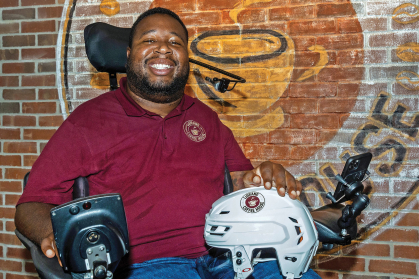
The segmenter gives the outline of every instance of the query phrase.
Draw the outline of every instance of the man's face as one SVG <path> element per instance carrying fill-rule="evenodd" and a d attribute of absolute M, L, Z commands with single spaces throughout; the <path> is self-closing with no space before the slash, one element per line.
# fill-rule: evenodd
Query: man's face
<path fill-rule="evenodd" d="M 126 67 L 127 71 L 128 86 L 131 91 L 138 96 L 150 101 L 157 103 L 169 103 L 177 100 L 182 97 L 184 88 L 189 74 L 189 61 L 187 47 L 188 39 L 180 23 L 175 19 L 168 15 L 162 14 L 154 14 L 143 19 L 137 26 L 134 35 L 131 48 L 128 48 L 127 53 L 128 58 Z"/>

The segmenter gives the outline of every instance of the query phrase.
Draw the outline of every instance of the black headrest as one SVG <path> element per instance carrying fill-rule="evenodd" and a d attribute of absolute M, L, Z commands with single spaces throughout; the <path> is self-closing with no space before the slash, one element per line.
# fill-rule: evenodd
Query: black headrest
<path fill-rule="evenodd" d="M 90 62 L 99 72 L 120 73 L 126 73 L 125 66 L 127 60 L 126 56 L 126 52 L 128 45 L 130 32 L 131 28 L 123 28 L 117 27 L 101 22 L 96 22 L 85 27 L 84 32 L 85 47 L 88 58 Z"/>

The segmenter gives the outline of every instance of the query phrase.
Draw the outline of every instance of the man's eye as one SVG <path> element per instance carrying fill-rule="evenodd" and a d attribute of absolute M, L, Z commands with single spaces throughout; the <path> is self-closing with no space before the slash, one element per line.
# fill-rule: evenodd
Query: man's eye
<path fill-rule="evenodd" d="M 180 45 L 180 43 L 176 41 L 171 41 L 171 44 L 176 45 Z"/>
<path fill-rule="evenodd" d="M 146 39 L 145 42 L 150 43 L 152 43 L 156 41 L 153 39 Z"/>

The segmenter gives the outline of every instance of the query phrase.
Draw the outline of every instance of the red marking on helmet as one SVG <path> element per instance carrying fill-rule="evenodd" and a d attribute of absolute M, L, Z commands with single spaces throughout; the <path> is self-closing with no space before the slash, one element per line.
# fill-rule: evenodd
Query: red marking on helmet
<path fill-rule="evenodd" d="M 251 268 L 246 268 L 241 271 L 243 272 L 247 272 L 251 271 Z"/>

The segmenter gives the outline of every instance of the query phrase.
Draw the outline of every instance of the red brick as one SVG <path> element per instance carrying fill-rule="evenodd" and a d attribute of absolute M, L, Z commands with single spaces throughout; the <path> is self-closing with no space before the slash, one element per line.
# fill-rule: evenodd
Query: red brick
<path fill-rule="evenodd" d="M 3 10 L 2 12 L 2 16 L 3 20 L 18 20 L 31 19 L 35 19 L 35 9 L 33 8 L 24 8 L 26 9 L 21 9 Z"/>
<path fill-rule="evenodd" d="M 307 5 L 303 6 L 293 6 L 285 7 L 273 8 L 269 10 L 269 20 L 273 21 L 284 20 L 306 19 L 314 18 L 315 16 L 315 5 Z"/>
<path fill-rule="evenodd" d="M 56 72 L 56 63 L 54 62 L 41 62 L 39 63 L 38 64 L 38 73 L 52 72 Z M 87 70 L 90 71 L 90 68 Z"/>
<path fill-rule="evenodd" d="M 281 131 L 280 132 L 272 133 L 269 135 L 269 143 L 288 144 L 312 144 L 316 143 L 317 133 L 317 132 L 313 130 L 295 129 L 281 129 Z"/>
<path fill-rule="evenodd" d="M 362 258 L 346 257 L 341 256 L 341 257 L 334 258 L 325 262 L 317 264 L 320 269 L 332 270 L 347 271 L 355 272 L 358 271 L 365 271 L 365 259 Z M 321 262 L 322 257 L 324 256 L 319 256 L 321 257 L 318 257 Z"/>
<path fill-rule="evenodd" d="M 22 59 L 28 60 L 33 59 L 51 59 L 55 58 L 55 48 L 33 48 L 29 49 L 22 49 Z"/>
<path fill-rule="evenodd" d="M 63 8 L 62 6 L 57 6 L 55 7 L 39 7 L 38 10 L 38 19 L 57 18 L 61 18 L 61 16 Z"/>
<path fill-rule="evenodd" d="M 5 205 L 9 205 L 14 206 L 17 204 L 18 200 L 19 199 L 21 195 L 14 195 L 6 194 L 5 197 Z"/>
<path fill-rule="evenodd" d="M 341 67 L 337 68 L 325 68 L 319 73 L 317 77 L 319 81 L 324 81 L 322 82 L 329 81 L 344 81 L 342 80 L 351 81 L 349 80 L 356 81 L 360 81 L 364 79 L 365 73 L 365 68 L 363 67 Z"/>
<path fill-rule="evenodd" d="M 38 34 L 38 46 L 55 46 L 57 43 L 57 34 Z"/>
<path fill-rule="evenodd" d="M 26 6 L 43 5 L 51 5 L 55 4 L 55 0 L 21 0 L 21 4 L 22 6 Z"/>
<path fill-rule="evenodd" d="M 264 22 L 266 21 L 266 15 L 265 10 L 259 9 L 245 9 L 238 14 L 237 21 L 238 23 L 245 24 L 255 23 Z"/>
<path fill-rule="evenodd" d="M 26 262 L 25 265 L 25 272 L 34 273 L 36 273 L 37 272 L 33 263 L 29 262 Z M 33 279 L 29 277 L 28 279 Z"/>
<path fill-rule="evenodd" d="M 22 104 L 22 113 L 55 113 L 56 111 L 56 103 L 54 102 L 25 102 L 23 103 Z"/>
<path fill-rule="evenodd" d="M 419 213 L 399 213 L 399 215 L 401 218 L 401 220 L 397 222 L 397 225 L 400 226 L 419 226 Z"/>
<path fill-rule="evenodd" d="M 322 45 L 325 49 L 330 50 L 336 50 L 355 49 L 359 49 L 363 48 L 363 35 L 361 34 L 345 34 L 345 35 L 323 36 L 317 38 L 317 45 Z"/>
<path fill-rule="evenodd" d="M 306 159 L 320 149 L 320 146 L 307 146 L 299 145 L 295 147 L 292 147 L 291 150 L 291 158 L 298 160 L 304 160 Z"/>
<path fill-rule="evenodd" d="M 17 182 L 13 181 L 14 182 L 4 181 L 0 181 L 0 191 L 3 192 L 14 192 L 21 193 L 22 191 L 22 184 L 21 182 Z M 1 241 L 0 241 L 0 243 L 5 243 Z"/>
<path fill-rule="evenodd" d="M 260 157 L 266 159 L 264 160 L 282 159 L 286 159 L 290 158 L 290 150 L 289 146 L 274 145 L 270 144 L 271 145 L 260 145 L 259 148 L 259 155 Z"/>
<path fill-rule="evenodd" d="M 21 157 L 18 155 L 10 155 L 12 156 L 4 155 L 0 155 L 0 165 L 7 166 L 21 166 Z"/>
<path fill-rule="evenodd" d="M 416 263 L 410 262 L 395 261 L 383 260 L 377 260 L 371 259 L 369 263 L 369 271 L 372 272 L 388 273 L 393 274 L 417 275 Z"/>
<path fill-rule="evenodd" d="M 413 41 L 417 41 L 417 33 L 409 32 L 390 32 L 392 33 L 382 34 L 374 34 L 370 35 L 369 40 L 369 46 L 374 47 L 392 47 L 397 46 L 408 43 Z"/>
<path fill-rule="evenodd" d="M 309 47 L 310 47 L 316 44 L 316 37 L 302 36 L 293 36 L 293 38 L 295 46 L 295 50 L 298 51 L 307 51 Z"/>
<path fill-rule="evenodd" d="M 1 49 L 0 52 L 0 60 L 18 60 L 19 56 L 19 50 L 17 49 Z"/>
<path fill-rule="evenodd" d="M 339 4 L 318 4 L 317 7 L 317 16 L 320 17 L 332 17 L 347 16 L 354 15 L 356 11 L 354 11 L 351 3 L 341 3 Z"/>
<path fill-rule="evenodd" d="M 6 100 L 35 100 L 36 96 L 36 94 L 35 89 L 4 89 L 3 92 L 3 98 Z"/>
<path fill-rule="evenodd" d="M 361 26 L 357 18 L 341 18 L 343 19 L 338 19 L 338 32 L 341 33 L 359 33 L 361 29 Z"/>
<path fill-rule="evenodd" d="M 337 32 L 337 28 L 335 20 L 315 20 L 311 21 L 290 21 L 289 25 L 290 35 L 311 35 L 328 34 L 335 33 Z"/>
<path fill-rule="evenodd" d="M 15 245 L 21 245 L 21 243 L 20 241 L 14 233 L 12 234 L 0 233 L 0 243 L 4 244 Z M 8 270 L 3 268 L 2 267 L 0 262 L 0 264 L 0 270 Z"/>
<path fill-rule="evenodd" d="M 383 241 L 404 242 L 410 242 L 414 243 L 419 241 L 419 237 L 418 230 L 400 229 L 387 229 L 374 238 L 375 241 Z"/>
<path fill-rule="evenodd" d="M 7 207 L 2 207 L 0 211 L 0 218 L 13 219 L 15 215 L 16 210 L 15 207 L 11 207 L 5 208 Z"/>
<path fill-rule="evenodd" d="M 381 244 L 361 243 L 357 243 L 352 245 L 353 248 L 355 248 L 354 250 L 350 249 L 351 250 L 349 253 L 345 253 L 345 255 L 356 256 L 372 256 L 385 257 L 389 257 L 390 255 L 390 246 L 387 244 Z"/>
<path fill-rule="evenodd" d="M 15 76 L 0 76 L 0 87 L 15 87 L 19 86 L 19 77 Z"/>
<path fill-rule="evenodd" d="M 22 86 L 55 86 L 55 75 L 32 75 L 28 76 L 23 76 L 22 79 Z"/>
<path fill-rule="evenodd" d="M 351 274 L 343 274 L 343 279 L 390 279 L 390 277 L 384 276 L 371 276 L 367 275 Z M 406 279 L 408 278 L 404 278 L 402 279 Z"/>
<path fill-rule="evenodd" d="M 14 222 L 15 221 L 6 221 L 6 231 L 9 232 L 14 232 L 16 229 Z"/>
<path fill-rule="evenodd" d="M 38 155 L 26 155 L 22 156 L 24 157 L 24 166 L 28 166 L 31 167 L 34 163 L 38 157 Z"/>
<path fill-rule="evenodd" d="M 18 113 L 20 112 L 20 108 L 19 103 L 11 102 L 0 102 L 0 113 Z"/>
<path fill-rule="evenodd" d="M 4 142 L 3 148 L 3 152 L 8 153 L 37 153 L 37 144 L 34 142 Z"/>
<path fill-rule="evenodd" d="M 319 270 L 313 269 L 320 277 L 320 278 L 325 279 L 337 279 L 339 278 L 339 274 L 335 272 L 327 272 Z"/>
<path fill-rule="evenodd" d="M 13 271 L 18 272 L 22 271 L 22 263 L 19 261 L 4 260 L 0 260 L 0 270 L 5 271 Z"/>
<path fill-rule="evenodd" d="M 30 169 L 12 168 L 8 168 L 6 169 L 5 170 L 5 178 L 8 179 L 12 179 L 23 180 L 24 177 L 26 173 L 30 171 Z"/>
<path fill-rule="evenodd" d="M 6 126 L 35 126 L 36 124 L 36 117 L 34 116 L 13 115 L 12 115 L 4 115 L 3 118 L 3 125 Z"/>
<path fill-rule="evenodd" d="M 20 129 L 13 129 L 9 128 L 3 129 L 1 127 L 0 132 L 0 138 L 1 140 L 8 139 L 20 139 Z"/>
<path fill-rule="evenodd" d="M 35 65 L 35 63 L 31 62 L 26 62 L 22 63 L 3 63 L 2 68 L 3 73 L 34 73 Z"/>
<path fill-rule="evenodd" d="M 340 128 L 339 123 L 339 118 L 334 114 L 292 114 L 290 117 L 290 128 L 297 129 L 336 129 Z"/>
<path fill-rule="evenodd" d="M 337 83 L 308 83 L 294 82 L 290 82 L 290 88 L 289 97 L 296 98 L 305 98 L 303 97 L 309 98 L 332 97 L 337 95 Z"/>
<path fill-rule="evenodd" d="M 19 23 L 0 23 L 0 34 L 6 34 L 15 33 L 19 33 Z"/>
<path fill-rule="evenodd" d="M 282 99 L 282 97 L 279 101 L 280 106 L 284 109 L 284 113 L 291 113 L 289 114 L 298 113 L 314 113 L 318 111 L 318 109 L 317 100 L 313 98 L 290 98 Z"/>
<path fill-rule="evenodd" d="M 383 209 L 394 208 L 395 205 L 400 201 L 400 197 L 390 196 L 372 196 L 371 199 L 370 208 L 375 209 Z"/>
<path fill-rule="evenodd" d="M 183 13 L 179 14 L 179 15 L 184 23 L 184 24 L 189 26 L 194 25 L 216 25 L 220 23 L 221 21 L 221 13 L 217 12 L 190 12 L 188 13 Z"/>
<path fill-rule="evenodd" d="M 23 138 L 25 140 L 49 140 L 56 130 L 55 129 L 51 130 L 52 129 L 24 129 Z"/>
<path fill-rule="evenodd" d="M 15 35 L 13 36 L 3 36 L 3 47 L 11 47 L 30 46 L 34 46 L 35 44 L 35 36 L 33 35 Z"/>
<path fill-rule="evenodd" d="M 205 10 L 217 10 L 228 9 L 232 9 L 234 8 L 236 4 L 234 1 L 214 0 L 201 0 L 203 1 L 198 1 L 198 10 L 204 11 Z"/>
<path fill-rule="evenodd" d="M 419 246 L 407 246 L 395 245 L 394 248 L 394 257 L 396 258 L 415 259 L 419 259 Z"/>
<path fill-rule="evenodd" d="M 54 20 L 50 20 L 48 21 L 37 21 L 23 22 L 21 23 L 21 27 L 22 33 L 29 33 L 48 32 L 52 32 L 56 31 L 55 29 L 56 21 Z"/>
<path fill-rule="evenodd" d="M 38 276 L 28 275 L 15 274 L 7 273 L 5 279 L 35 279 L 39 278 Z M 27 271 L 26 268 L 26 267 L 29 263 L 32 267 L 33 264 L 28 262 L 26 263 L 25 264 L 25 271 L 28 272 L 32 272 L 32 273 L 37 272 L 33 270 L 31 271 Z"/>
<path fill-rule="evenodd" d="M 64 121 L 63 116 L 59 115 L 61 116 L 40 116 L 39 119 L 39 126 L 48 127 L 59 127 L 62 123 Z"/>
<path fill-rule="evenodd" d="M 41 100 L 54 100 L 58 99 L 58 96 L 57 89 L 39 89 L 38 94 L 38 98 Z"/>
<path fill-rule="evenodd" d="M 4 0 L 0 1 L 0 7 L 15 7 L 19 6 L 19 0 Z"/>

